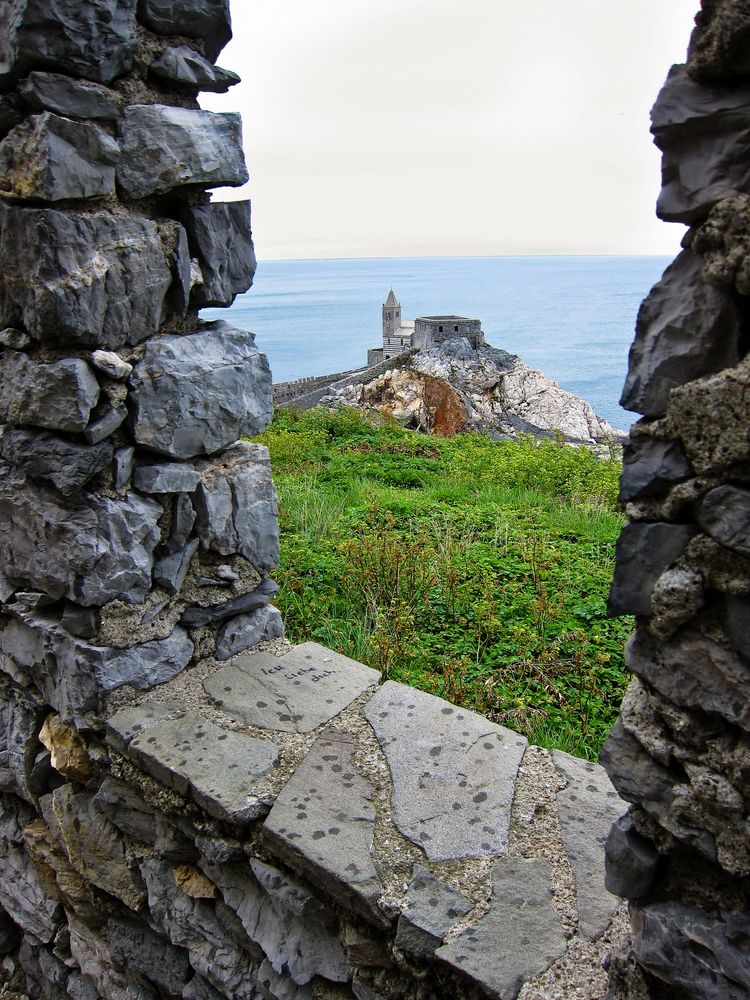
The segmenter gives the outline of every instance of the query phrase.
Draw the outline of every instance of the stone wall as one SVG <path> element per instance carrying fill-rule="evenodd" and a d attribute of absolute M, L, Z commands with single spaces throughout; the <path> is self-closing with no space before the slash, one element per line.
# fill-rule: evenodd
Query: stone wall
<path fill-rule="evenodd" d="M 740 0 L 704 0 L 685 65 L 673 67 L 652 111 L 652 131 L 663 156 L 659 218 L 689 225 L 682 251 L 641 306 L 622 404 L 644 416 L 632 429 L 620 490 L 630 519 L 620 538 L 610 612 L 637 616 L 626 656 L 635 676 L 601 758 L 618 790 L 632 805 L 607 839 L 608 886 L 630 900 L 635 960 L 621 955 L 612 965 L 613 996 L 737 998 L 750 996 L 750 825 L 750 543 L 750 368 L 746 357 L 750 340 L 750 141 L 750 10 Z"/>

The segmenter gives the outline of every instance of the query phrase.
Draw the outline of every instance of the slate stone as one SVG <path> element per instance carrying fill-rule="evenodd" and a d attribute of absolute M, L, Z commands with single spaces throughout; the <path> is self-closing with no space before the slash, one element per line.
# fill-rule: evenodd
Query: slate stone
<path fill-rule="evenodd" d="M 192 898 L 177 887 L 172 866 L 159 859 L 143 861 L 141 871 L 148 890 L 148 905 L 152 926 L 165 933 L 173 944 L 187 950 L 191 965 L 201 978 L 217 990 L 220 997 L 231 1000 L 257 1000 L 256 978 L 259 961 L 236 916 L 220 902 Z M 190 984 L 183 993 L 184 997 L 214 998 L 214 994 L 205 992 L 205 983 L 201 982 L 193 989 Z"/>
<path fill-rule="evenodd" d="M 188 628 L 198 628 L 254 611 L 265 606 L 268 602 L 278 591 L 278 587 L 271 579 L 265 579 L 253 591 L 219 604 L 206 607 L 191 606 L 186 609 L 180 620 L 181 624 Z"/>
<path fill-rule="evenodd" d="M 746 944 L 750 930 L 750 922 L 744 913 L 722 913 L 720 918 L 693 907 L 667 901 L 636 908 L 632 918 L 635 952 L 638 962 L 660 980 L 670 983 L 680 996 L 709 998 L 717 1000 L 744 1000 L 750 991 L 750 958 Z"/>
<path fill-rule="evenodd" d="M 181 995 L 184 1000 L 225 1000 L 223 993 L 219 993 L 213 986 L 199 975 L 195 975 L 183 990 Z"/>
<path fill-rule="evenodd" d="M 103 416 L 89 424 L 84 431 L 84 436 L 89 444 L 96 444 L 111 436 L 124 422 L 128 416 L 128 411 L 125 404 L 121 404 L 107 411 Z"/>
<path fill-rule="evenodd" d="M 182 550 L 185 546 L 195 523 L 196 515 L 190 498 L 187 494 L 181 493 L 174 498 L 171 533 L 166 548 L 171 555 Z"/>
<path fill-rule="evenodd" d="M 618 819 L 613 825 L 607 837 L 605 848 L 605 883 L 609 892 L 621 897 L 635 900 L 646 896 L 654 882 L 659 862 L 659 855 L 652 843 L 639 834 L 630 815 L 626 814 Z"/>
<path fill-rule="evenodd" d="M 265 891 L 257 879 L 242 873 L 241 869 L 202 863 L 201 868 L 220 891 L 225 904 L 237 914 L 248 937 L 260 947 L 274 969 L 281 971 L 297 986 L 303 986 L 311 982 L 316 975 L 333 982 L 347 982 L 353 971 L 335 929 L 337 922 L 332 911 L 316 900 L 272 866 L 265 866 L 266 881 L 273 873 L 277 882 L 277 891 L 272 895 Z M 305 899 L 304 913 L 298 913 L 284 905 L 286 896 L 298 904 Z M 285 883 L 287 894 L 278 891 Z"/>
<path fill-rule="evenodd" d="M 200 474 L 193 468 L 183 463 L 160 463 L 148 465 L 140 465 L 136 468 L 133 481 L 136 488 L 143 492 L 153 494 L 176 493 L 186 493 L 193 492 L 200 481 Z"/>
<path fill-rule="evenodd" d="M 190 293 L 194 280 L 193 269 L 198 264 L 191 259 L 187 236 L 183 226 L 176 224 L 176 240 L 174 249 L 171 256 L 171 261 L 174 278 L 170 293 L 169 304 L 170 310 L 177 315 L 184 316 L 188 309 L 190 302 Z"/>
<path fill-rule="evenodd" d="M 246 291 L 251 287 L 256 268 L 256 262 L 251 227 L 251 201 L 216 202 L 184 209 L 178 216 L 186 229 L 191 255 L 199 260 L 203 281 L 192 290 L 191 303 L 194 307 L 231 305 L 236 295 Z"/>
<path fill-rule="evenodd" d="M 396 947 L 419 958 L 430 959 L 458 919 L 470 912 L 474 904 L 454 888 L 437 878 L 428 869 L 416 864 L 406 897 L 407 907 L 399 917 L 395 942 Z"/>
<path fill-rule="evenodd" d="M 527 745 L 527 740 L 471 711 L 450 705 L 442 699 L 388 680 L 365 706 L 362 712 L 373 727 L 388 762 L 393 781 L 393 819 L 400 832 L 422 848 L 431 861 L 498 855 L 507 851 L 512 802 L 519 765 Z"/>
<path fill-rule="evenodd" d="M 50 111 L 67 118 L 81 118 L 94 121 L 115 122 L 119 116 L 119 112 L 115 104 L 95 85 L 77 80 L 63 74 L 34 71 L 19 83 L 18 90 L 26 105 L 35 111 Z"/>
<path fill-rule="evenodd" d="M 7 198 L 52 202 L 69 199 L 83 199 L 113 194 L 115 189 L 115 165 L 119 157 L 119 146 L 113 138 L 96 126 L 71 120 L 46 111 L 29 118 L 12 130 L 0 144 L 0 194 Z M 29 169 L 29 162 L 34 162 L 34 170 Z"/>
<path fill-rule="evenodd" d="M 543 972 L 565 952 L 567 942 L 556 911 L 553 907 L 551 889 L 552 869 L 548 862 L 540 860 L 504 859 L 496 864 L 493 870 L 493 895 L 490 911 L 474 926 L 469 928 L 451 943 L 438 949 L 436 957 L 451 968 L 469 977 L 492 1000 L 514 1000 L 525 981 Z"/>
<path fill-rule="evenodd" d="M 178 714 L 184 714 L 184 705 L 180 702 L 170 699 L 162 701 L 155 701 L 149 700 L 134 706 L 122 709 L 109 718 L 106 723 L 107 735 L 107 742 L 119 752 L 125 754 L 131 741 L 138 735 L 151 729 L 170 716 Z"/>
<path fill-rule="evenodd" d="M 68 917 L 69 951 L 72 962 L 81 969 L 88 984 L 93 984 L 94 990 L 93 997 L 87 988 L 82 997 L 88 1000 L 99 997 L 105 997 L 112 1000 L 157 1000 L 157 992 L 132 970 L 120 972 L 110 963 L 108 945 L 102 928 L 93 929 L 70 913 Z M 72 975 L 67 983 L 70 990 Z"/>
<path fill-rule="evenodd" d="M 189 46 L 168 46 L 150 65 L 149 70 L 156 77 L 190 89 L 220 93 L 226 93 L 230 87 L 240 82 L 240 77 L 231 71 L 217 67 Z"/>
<path fill-rule="evenodd" d="M 154 567 L 154 582 L 164 587 L 172 594 L 178 593 L 182 587 L 193 557 L 199 546 L 199 539 L 192 539 L 181 551 L 165 557 L 159 560 Z"/>
<path fill-rule="evenodd" d="M 35 787 L 32 775 L 37 754 L 41 748 L 37 739 L 42 720 L 43 706 L 30 695 L 16 688 L 3 686 L 0 690 L 2 697 L 0 701 L 0 791 L 13 793 L 33 804 L 41 789 Z"/>
<path fill-rule="evenodd" d="M 317 740 L 277 798 L 263 826 L 263 836 L 274 853 L 333 897 L 352 907 L 369 921 L 385 927 L 389 924 L 377 904 L 383 891 L 371 857 L 375 815 L 372 787 L 356 772 L 352 759 L 357 747 L 352 735 L 333 728 Z"/>
<path fill-rule="evenodd" d="M 735 364 L 741 358 L 740 337 L 740 320 L 736 301 L 727 290 L 705 282 L 701 276 L 702 258 L 685 249 L 669 267 L 641 305 L 636 322 L 636 336 L 630 349 L 628 372 L 620 402 L 624 408 L 649 416 L 660 416 L 665 413 L 671 389 Z"/>
<path fill-rule="evenodd" d="M 267 360 L 255 347 L 253 335 L 221 321 L 204 324 L 199 331 L 185 335 L 168 335 L 150 341 L 131 379 L 131 398 L 133 406 L 133 432 L 137 442 L 165 455 L 183 459 L 216 452 L 242 437 L 260 433 L 269 425 L 272 413 L 271 378 Z"/>
<path fill-rule="evenodd" d="M 127 105 L 120 119 L 118 129 L 121 153 L 117 168 L 117 184 L 127 198 L 135 199 L 168 192 L 189 185 L 199 184 L 207 187 L 240 186 L 248 180 L 242 147 L 241 115 L 234 113 L 218 113 L 154 104 L 150 105 Z"/>
<path fill-rule="evenodd" d="M 259 996 L 266 1000 L 313 1000 L 315 995 L 313 987 L 308 985 L 298 986 L 285 975 L 277 973 L 271 963 L 266 958 L 261 964 L 258 974 L 258 980 Z"/>
<path fill-rule="evenodd" d="M 604 846 L 611 827 L 620 817 L 627 806 L 617 795 L 604 769 L 599 765 L 584 761 L 554 749 L 551 753 L 556 770 L 566 780 L 566 787 L 557 792 L 557 812 L 566 853 L 575 877 L 579 922 L 579 933 L 586 939 L 595 940 L 606 930 L 619 904 L 619 900 L 605 887 Z"/>
<path fill-rule="evenodd" d="M 136 0 L 17 0 L 5 8 L 0 17 L 0 85 L 7 85 L 13 79 L 33 69 L 50 69 L 104 83 L 108 83 L 132 68 L 135 45 L 135 14 Z"/>
<path fill-rule="evenodd" d="M 0 95 L 0 139 L 4 138 L 15 126 L 21 123 L 25 117 L 24 113 L 24 109 L 16 93 L 6 95 Z"/>
<path fill-rule="evenodd" d="M 221 627 L 218 634 L 215 658 L 220 661 L 226 660 L 256 645 L 260 642 L 284 637 L 284 627 L 280 612 L 272 605 L 267 606 L 251 613 L 235 617 Z"/>
<path fill-rule="evenodd" d="M 120 381 L 130 376 L 133 370 L 133 366 L 121 358 L 117 353 L 109 351 L 97 350 L 91 354 L 91 362 L 93 367 L 115 381 Z"/>
<path fill-rule="evenodd" d="M 232 37 L 229 0 L 140 0 L 138 11 L 139 20 L 155 33 L 162 35 L 181 35 L 202 40 L 209 58 L 215 60 L 221 50 Z"/>
<path fill-rule="evenodd" d="M 698 523 L 715 541 L 745 556 L 750 555 L 750 490 L 740 488 L 730 485 L 722 485 L 708 492 L 696 507 L 695 516 Z"/>
<path fill-rule="evenodd" d="M 98 632 L 100 624 L 100 617 L 95 608 L 84 608 L 72 603 L 66 603 L 60 619 L 60 623 L 63 629 L 79 638 L 92 639 Z"/>
<path fill-rule="evenodd" d="M 0 566 L 8 579 L 17 585 L 38 588 L 54 598 L 65 597 L 86 607 L 99 606 L 119 598 L 134 602 L 142 601 L 150 589 L 154 547 L 159 539 L 158 521 L 163 509 L 155 501 L 129 493 L 119 500 L 86 495 L 78 500 L 76 506 L 67 505 L 55 494 L 41 485 L 27 483 L 18 471 L 0 463 Z"/>
<path fill-rule="evenodd" d="M 99 385 L 92 371 L 84 361 L 72 358 L 50 363 L 39 362 L 29 358 L 22 352 L 7 350 L 0 353 L 0 420 L 17 425 L 35 426 L 71 432 L 80 432 L 87 426 L 90 412 L 99 399 Z"/>
<path fill-rule="evenodd" d="M 92 796 L 85 792 L 76 792 L 72 783 L 56 788 L 51 797 L 51 812 L 57 824 L 57 832 L 61 838 L 69 861 L 76 871 L 98 888 L 120 899 L 133 910 L 138 909 L 144 900 L 145 895 L 139 873 L 131 868 L 126 858 L 122 837 L 98 807 Z"/>
<path fill-rule="evenodd" d="M 192 972 L 186 952 L 171 945 L 169 941 L 149 928 L 144 922 L 121 917 L 110 917 L 107 923 L 107 936 L 109 944 L 109 954 L 112 962 L 127 969 L 135 969 L 170 995 L 174 995 L 188 981 Z"/>
<path fill-rule="evenodd" d="M 253 784 L 270 771 L 276 763 L 278 752 L 274 744 L 220 728 L 196 713 L 187 713 L 183 717 L 158 723 L 132 740 L 127 749 L 127 755 L 151 775 L 184 796 L 189 795 L 214 818 L 246 824 L 265 812 L 265 807 L 253 794 Z"/>
<path fill-rule="evenodd" d="M 194 496 L 194 503 L 197 514 L 197 529 L 204 548 L 221 556 L 241 555 L 260 571 L 270 571 L 279 564 L 279 541 L 277 507 L 271 472 L 268 450 L 263 446 L 240 442 L 223 454 L 221 463 L 209 462 L 195 463 L 201 478 Z"/>
<path fill-rule="evenodd" d="M 135 463 L 135 449 L 131 447 L 125 447 L 117 450 L 114 455 L 114 467 L 113 472 L 115 489 L 119 491 L 124 490 L 130 485 Z"/>
<path fill-rule="evenodd" d="M 165 639 L 156 640 L 120 649 L 103 647 L 102 666 L 97 673 L 97 679 L 105 692 L 127 685 L 140 690 L 148 690 L 171 679 L 181 672 L 191 661 L 194 649 L 193 643 L 178 625 Z"/>
<path fill-rule="evenodd" d="M 626 659 L 630 668 L 675 704 L 716 714 L 750 732 L 750 673 L 745 660 L 731 649 L 705 636 L 695 628 L 686 626 L 673 636 L 668 643 L 657 643 L 642 631 L 632 637 L 626 649 Z"/>
<path fill-rule="evenodd" d="M 22 930 L 44 943 L 51 942 L 62 923 L 63 915 L 58 892 L 54 881 L 36 868 L 26 848 L 23 830 L 36 814 L 12 795 L 3 795 L 0 800 L 0 904 Z"/>
<path fill-rule="evenodd" d="M 113 455 L 112 445 L 102 443 L 91 447 L 75 443 L 46 432 L 17 429 L 8 427 L 0 438 L 0 455 L 10 464 L 19 468 L 30 478 L 50 483 L 64 496 L 72 496 L 80 492 L 91 479 L 110 465 Z"/>
<path fill-rule="evenodd" d="M 298 646 L 284 656 L 261 653 L 239 656 L 230 664 L 208 676 L 204 682 L 205 691 L 227 714 L 249 725 L 286 732 L 310 732 L 336 716 L 361 694 L 381 679 L 378 672 L 316 643 L 309 642 Z"/>
<path fill-rule="evenodd" d="M 703 220 L 717 201 L 750 190 L 750 167 L 747 162 L 750 149 L 750 85 L 746 82 L 732 87 L 699 84 L 691 79 L 685 66 L 673 66 L 651 112 L 651 129 L 655 143 L 662 152 L 662 189 L 657 202 L 657 216 L 666 221 L 692 224 Z"/>
<path fill-rule="evenodd" d="M 694 525 L 653 522 L 629 522 L 622 530 L 617 543 L 614 575 L 609 596 L 607 611 L 609 616 L 628 615 L 650 615 L 652 610 L 651 599 L 652 591 L 659 577 L 673 565 L 684 553 L 690 541 L 698 532 Z"/>
<path fill-rule="evenodd" d="M 165 315 L 165 302 L 172 280 L 155 222 L 132 215 L 125 217 L 102 213 L 70 213 L 47 208 L 28 208 L 0 203 L 0 253 L 5 265 L 0 280 L 0 326 L 23 327 L 37 339 L 66 346 L 74 343 L 113 349 L 140 342 L 158 329 Z"/>
<path fill-rule="evenodd" d="M 695 474 L 680 441 L 662 441 L 651 438 L 639 437 L 628 441 L 623 450 L 623 466 L 620 481 L 619 500 L 625 502 L 646 497 L 664 495 L 676 484 L 689 478 Z"/>
<path fill-rule="evenodd" d="M 0 346 L 20 351 L 27 349 L 34 345 L 34 340 L 29 334 L 22 330 L 15 329 L 11 327 L 7 327 L 4 329 L 0 330 Z"/>

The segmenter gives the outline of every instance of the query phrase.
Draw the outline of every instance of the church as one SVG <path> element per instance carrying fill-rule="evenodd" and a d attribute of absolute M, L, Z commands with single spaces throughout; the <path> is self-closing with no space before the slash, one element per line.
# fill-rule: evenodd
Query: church
<path fill-rule="evenodd" d="M 413 347 L 423 350 L 429 349 L 451 339 L 466 338 L 474 349 L 480 348 L 485 342 L 480 320 L 451 315 L 420 317 L 415 320 L 402 320 L 400 305 L 391 289 L 385 302 L 382 307 L 382 347 L 368 350 L 367 363 L 369 367 L 390 359 Z"/>

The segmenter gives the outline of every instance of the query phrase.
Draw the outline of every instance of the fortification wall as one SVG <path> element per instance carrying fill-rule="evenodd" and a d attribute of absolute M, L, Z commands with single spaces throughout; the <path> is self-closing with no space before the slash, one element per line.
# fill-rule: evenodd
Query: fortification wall
<path fill-rule="evenodd" d="M 275 405 L 282 405 L 300 396 L 319 388 L 323 388 L 346 377 L 358 374 L 363 369 L 354 369 L 318 376 L 311 376 L 292 381 L 273 384 L 273 401 Z"/>
<path fill-rule="evenodd" d="M 289 400 L 289 404 L 299 409 L 309 409 L 319 404 L 323 398 L 348 385 L 363 385 L 367 384 L 386 372 L 401 365 L 414 354 L 416 349 L 410 348 L 391 358 L 381 361 L 358 372 L 353 373 L 319 387 L 311 392 L 304 393 Z"/>
<path fill-rule="evenodd" d="M 652 131 L 662 154 L 663 185 L 656 210 L 661 219 L 688 224 L 683 250 L 641 306 L 622 403 L 644 417 L 632 428 L 620 489 L 630 519 L 620 538 L 610 604 L 611 613 L 636 615 L 637 627 L 626 652 L 634 677 L 602 758 L 617 789 L 633 806 L 612 830 L 607 845 L 609 887 L 630 900 L 637 966 L 622 956 L 612 967 L 613 995 L 737 999 L 749 995 L 750 808 L 750 545 L 750 408 L 748 244 L 750 240 L 750 162 L 746 140 L 750 126 L 750 64 L 746 58 L 750 23 L 747 5 L 727 0 L 705 0 L 691 41 L 687 65 L 673 67 L 652 111 Z"/>

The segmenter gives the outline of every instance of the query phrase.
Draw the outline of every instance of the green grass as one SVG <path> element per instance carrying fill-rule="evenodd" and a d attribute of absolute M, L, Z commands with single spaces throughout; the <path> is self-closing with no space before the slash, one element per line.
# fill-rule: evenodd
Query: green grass
<path fill-rule="evenodd" d="M 493 441 L 479 433 L 444 439 L 407 431 L 394 424 L 374 424 L 356 410 L 301 412 L 281 409 L 260 441 L 270 447 L 279 502 L 282 539 L 279 604 L 292 642 L 312 639 L 381 670 L 388 677 L 424 689 L 482 713 L 527 735 L 531 741 L 594 759 L 616 715 L 626 681 L 623 648 L 631 621 L 606 619 L 605 610 L 616 539 L 623 522 L 616 503 L 619 463 L 554 440 Z"/>

